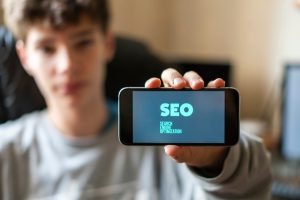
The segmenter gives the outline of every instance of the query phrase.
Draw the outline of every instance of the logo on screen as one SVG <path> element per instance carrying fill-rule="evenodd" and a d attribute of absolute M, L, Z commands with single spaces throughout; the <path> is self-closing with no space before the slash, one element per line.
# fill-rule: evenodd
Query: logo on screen
<path fill-rule="evenodd" d="M 180 117 L 178 116 L 188 117 L 192 115 L 194 110 L 192 105 L 188 103 L 184 103 L 180 105 L 179 103 L 163 103 L 160 105 L 161 115 L 163 117 L 168 117 L 166 116 L 176 117 Z"/>
<path fill-rule="evenodd" d="M 171 126 L 173 126 L 173 122 L 167 121 L 161 121 L 160 124 L 160 133 L 163 134 L 182 134 L 183 132 L 183 130 L 181 129 L 175 129 Z"/>
<path fill-rule="evenodd" d="M 178 104 L 180 103 L 163 103 L 160 105 L 161 117 L 178 117 L 182 116 L 184 117 L 188 117 L 192 115 L 194 110 L 192 105 L 188 103 Z M 173 128 L 174 122 L 170 121 L 160 121 L 160 133 L 163 134 L 183 134 L 183 130 L 179 128 Z"/>

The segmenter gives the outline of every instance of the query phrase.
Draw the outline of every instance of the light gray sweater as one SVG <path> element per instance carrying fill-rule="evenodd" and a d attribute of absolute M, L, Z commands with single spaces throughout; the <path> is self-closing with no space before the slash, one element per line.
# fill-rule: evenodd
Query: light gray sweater
<path fill-rule="evenodd" d="M 163 147 L 153 147 L 149 146 L 135 147 L 122 146 L 119 142 L 117 136 L 117 123 L 113 124 L 97 137 L 72 140 L 65 138 L 53 125 L 47 117 L 46 110 L 29 114 L 17 120 L 0 126 L 0 200 L 7 200 L 35 199 L 44 200 L 75 200 L 80 199 L 84 200 L 101 199 L 132 200 L 152 200 L 159 199 L 163 200 L 218 199 L 247 199 L 256 200 L 269 199 L 271 180 L 268 156 L 261 142 L 257 138 L 242 132 L 238 144 L 231 148 L 225 162 L 223 170 L 216 178 L 204 178 L 183 164 L 177 164 L 164 154 Z"/>

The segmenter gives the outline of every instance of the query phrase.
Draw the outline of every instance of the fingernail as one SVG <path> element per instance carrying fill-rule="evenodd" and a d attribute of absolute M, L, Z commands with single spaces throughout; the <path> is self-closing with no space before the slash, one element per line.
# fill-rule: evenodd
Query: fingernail
<path fill-rule="evenodd" d="M 173 82 L 174 86 L 175 85 L 182 83 L 184 81 L 180 78 L 175 78 Z"/>
<path fill-rule="evenodd" d="M 193 80 L 191 84 L 192 87 L 197 87 L 195 86 L 203 87 L 204 86 L 204 82 L 201 80 L 196 79 L 198 80 Z"/>

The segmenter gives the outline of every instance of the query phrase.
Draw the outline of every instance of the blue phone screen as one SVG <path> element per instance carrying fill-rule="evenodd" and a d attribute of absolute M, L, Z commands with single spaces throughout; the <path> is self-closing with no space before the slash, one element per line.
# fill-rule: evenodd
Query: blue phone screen
<path fill-rule="evenodd" d="M 133 91 L 133 142 L 140 143 L 225 143 L 225 91 L 160 91 Z"/>

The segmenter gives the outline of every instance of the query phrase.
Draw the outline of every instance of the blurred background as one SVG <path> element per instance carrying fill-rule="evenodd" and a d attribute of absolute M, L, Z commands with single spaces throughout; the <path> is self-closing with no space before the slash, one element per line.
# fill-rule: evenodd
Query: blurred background
<path fill-rule="evenodd" d="M 291 62 L 296 62 L 300 60 L 300 10 L 297 9 L 292 0 L 254 0 L 250 1 L 230 0 L 189 0 L 185 1 L 173 0 L 125 0 L 110 0 L 113 18 L 112 27 L 117 34 L 125 35 L 145 41 L 153 51 L 168 60 L 181 60 L 195 62 L 229 62 L 231 66 L 231 85 L 239 89 L 241 96 L 241 118 L 247 120 L 246 126 L 252 129 L 252 121 L 257 122 L 259 130 L 266 124 L 269 133 L 276 135 L 280 132 L 279 117 L 281 81 L 285 64 Z"/>
<path fill-rule="evenodd" d="M 294 0 L 254 0 L 250 1 L 230 0 L 189 0 L 185 1 L 173 0 L 109 0 L 112 13 L 112 28 L 116 35 L 125 36 L 145 43 L 153 52 L 164 60 L 172 63 L 201 64 L 205 63 L 230 65 L 230 86 L 235 86 L 241 93 L 241 116 L 244 126 L 253 132 L 266 132 L 275 136 L 280 135 L 280 98 L 284 68 L 287 63 L 294 63 L 300 61 L 300 10 L 296 8 Z M 2 25 L 4 19 L 0 18 L 0 22 Z"/>

